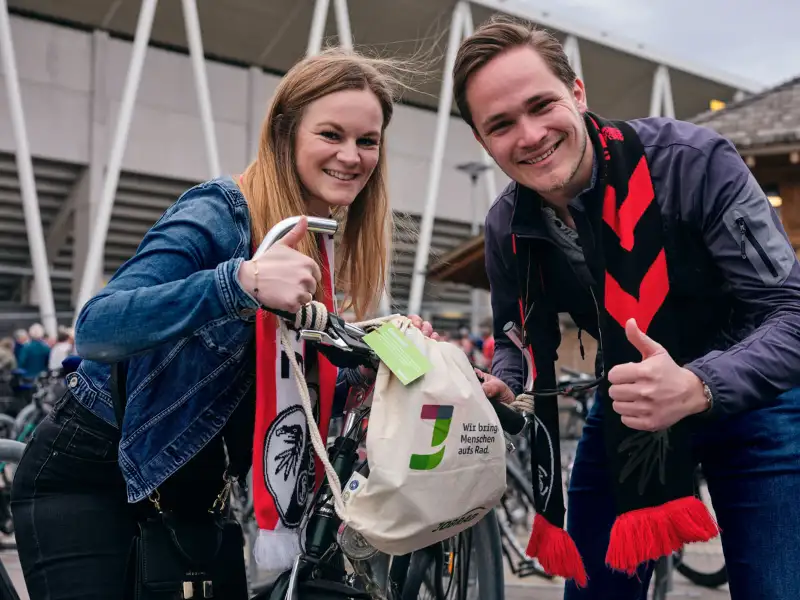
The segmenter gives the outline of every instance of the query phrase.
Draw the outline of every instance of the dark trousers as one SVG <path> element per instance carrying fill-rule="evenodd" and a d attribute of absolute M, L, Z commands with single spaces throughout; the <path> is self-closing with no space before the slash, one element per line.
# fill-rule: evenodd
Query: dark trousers
<path fill-rule="evenodd" d="M 800 390 L 793 390 L 759 409 L 710 423 L 697 432 L 693 441 L 696 457 L 702 465 L 714 508 L 722 533 L 722 544 L 729 575 L 731 600 L 797 600 L 800 596 L 800 425 Z M 578 449 L 570 483 L 567 527 L 584 560 L 589 580 L 589 586 L 580 591 L 572 582 L 566 585 L 565 600 L 645 600 L 653 568 L 642 568 L 636 578 L 613 572 L 604 565 L 611 528 L 616 515 L 612 496 L 603 440 L 601 403 L 596 401 L 588 417 Z"/>
<path fill-rule="evenodd" d="M 137 520 L 153 508 L 148 501 L 133 505 L 127 503 L 125 485 L 117 461 L 118 431 L 80 406 L 68 392 L 35 431 L 14 477 L 12 493 L 12 505 L 19 556 L 31 600 L 123 600 L 125 572 L 131 544 L 137 530 Z M 188 474 L 199 473 L 196 480 L 184 480 L 171 488 L 165 486 L 169 498 L 198 510 L 211 505 L 224 469 L 224 451 L 209 444 L 210 453 L 199 454 L 200 462 L 192 461 L 186 465 Z M 183 489 L 183 496 L 175 492 Z"/>

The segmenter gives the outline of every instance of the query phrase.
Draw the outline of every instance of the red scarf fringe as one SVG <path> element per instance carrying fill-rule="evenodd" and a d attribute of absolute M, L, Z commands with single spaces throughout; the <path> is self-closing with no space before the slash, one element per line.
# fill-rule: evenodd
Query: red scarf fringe
<path fill-rule="evenodd" d="M 650 560 L 656 560 L 682 548 L 686 543 L 704 542 L 716 537 L 720 531 L 718 525 L 703 502 L 695 497 L 683 497 L 658 506 L 631 511 L 618 516 L 613 526 L 606 557 L 606 564 L 613 569 L 633 575 L 640 564 Z"/>
<path fill-rule="evenodd" d="M 567 531 L 550 523 L 541 514 L 536 514 L 526 552 L 529 557 L 538 559 L 547 574 L 574 580 L 579 587 L 585 587 L 587 583 L 587 576 L 581 556 L 574 542 Z"/>

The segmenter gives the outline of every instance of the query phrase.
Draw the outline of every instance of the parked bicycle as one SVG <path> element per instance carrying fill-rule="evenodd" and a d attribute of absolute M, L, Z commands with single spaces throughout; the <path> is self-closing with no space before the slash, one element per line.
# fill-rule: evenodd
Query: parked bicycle
<path fill-rule="evenodd" d="M 58 397 L 63 394 L 65 389 L 64 376 L 62 370 L 53 370 L 43 374 L 27 384 L 29 388 L 25 391 L 24 399 L 28 402 L 13 415 L 4 413 L 0 414 L 0 439 L 7 439 L 23 443 L 27 442 L 38 424 L 42 421 L 52 408 Z M 13 520 L 10 508 L 11 484 L 15 465 L 8 465 L 0 459 L 0 533 L 8 536 L 13 534 L 14 530 Z M 6 548 L 13 548 L 14 544 L 8 544 Z"/>
<path fill-rule="evenodd" d="M 25 444 L 12 440 L 0 439 L 0 462 L 4 465 L 14 465 L 18 464 L 22 457 L 25 448 Z M 15 587 L 4 564 L 0 560 L 0 600 L 20 600 L 20 596 Z"/>

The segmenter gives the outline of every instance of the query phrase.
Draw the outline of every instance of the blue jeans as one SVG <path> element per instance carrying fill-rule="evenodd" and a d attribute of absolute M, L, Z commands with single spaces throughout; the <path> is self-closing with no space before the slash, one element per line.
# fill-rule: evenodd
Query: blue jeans
<path fill-rule="evenodd" d="M 800 389 L 794 389 L 761 408 L 700 426 L 692 442 L 696 457 L 702 465 L 722 535 L 722 544 L 729 575 L 731 600 L 797 600 L 800 596 Z M 601 402 L 596 402 L 589 414 L 577 452 L 569 490 L 567 527 L 584 560 L 589 580 L 587 588 L 579 589 L 571 581 L 566 584 L 564 600 L 645 600 L 652 570 L 643 566 L 635 577 L 611 571 L 605 565 L 605 555 L 615 514 L 603 442 Z"/>

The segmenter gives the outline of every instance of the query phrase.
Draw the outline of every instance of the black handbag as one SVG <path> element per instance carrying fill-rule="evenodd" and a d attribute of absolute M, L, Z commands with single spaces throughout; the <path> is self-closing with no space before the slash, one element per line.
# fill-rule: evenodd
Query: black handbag
<path fill-rule="evenodd" d="M 223 478 L 222 490 L 212 506 L 204 514 L 181 515 L 179 510 L 162 510 L 157 490 L 150 498 L 156 512 L 139 520 L 137 534 L 133 540 L 125 582 L 126 598 L 130 600 L 170 600 L 181 599 L 248 600 L 248 589 L 244 553 L 244 539 L 241 526 L 235 519 L 227 516 L 226 507 L 232 484 L 249 466 L 234 464 L 232 460 Z M 116 362 L 111 368 L 110 390 L 118 423 L 121 431 L 126 402 L 126 366 Z"/>

